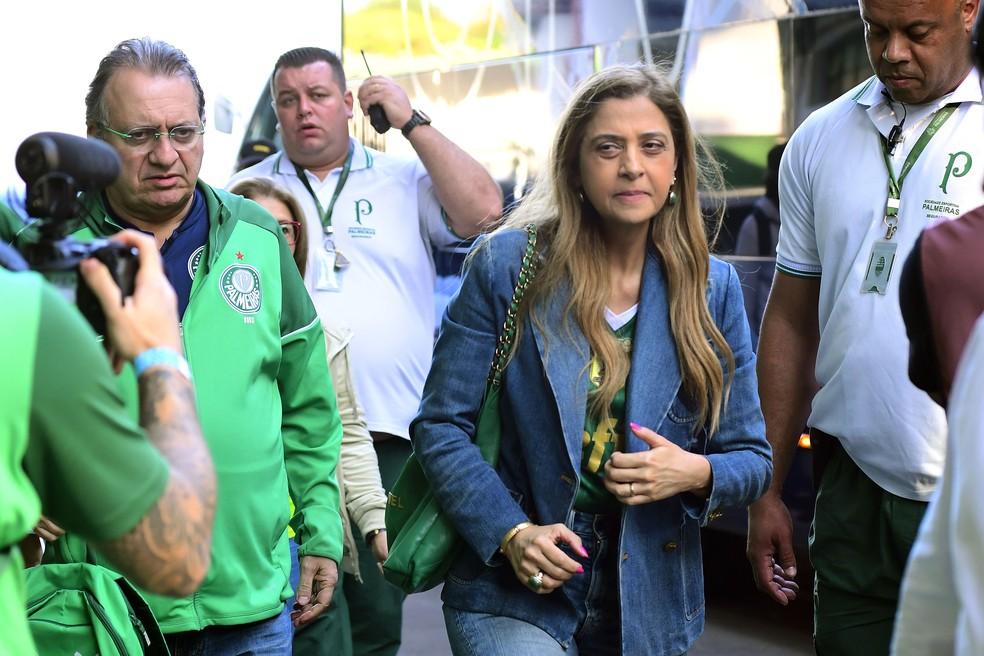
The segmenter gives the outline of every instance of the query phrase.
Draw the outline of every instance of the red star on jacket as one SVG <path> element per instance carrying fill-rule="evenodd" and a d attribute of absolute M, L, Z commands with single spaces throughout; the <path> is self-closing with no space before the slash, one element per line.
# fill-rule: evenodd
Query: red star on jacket
<path fill-rule="evenodd" d="M 244 258 L 244 253 L 241 251 L 237 251 L 235 255 L 238 260 L 243 260 Z"/>

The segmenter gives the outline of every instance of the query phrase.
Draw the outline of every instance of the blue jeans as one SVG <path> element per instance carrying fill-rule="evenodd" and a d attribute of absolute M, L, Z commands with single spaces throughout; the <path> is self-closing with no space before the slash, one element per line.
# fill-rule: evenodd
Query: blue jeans
<path fill-rule="evenodd" d="M 287 600 L 286 605 L 292 608 L 296 600 L 296 592 L 299 582 L 299 564 L 298 547 L 293 538 L 289 540 L 289 544 L 291 563 L 291 568 L 289 576 L 289 584 L 294 593 L 291 598 Z"/>
<path fill-rule="evenodd" d="M 289 614 L 291 605 L 286 602 L 283 610 L 279 615 L 272 618 L 243 625 L 227 626 L 211 626 L 202 630 L 168 634 L 165 638 L 172 656 L 291 656 L 292 627 Z"/>
<path fill-rule="evenodd" d="M 444 613 L 449 640 L 455 656 L 548 656 L 553 655 L 618 656 L 621 652 L 621 637 L 618 588 L 618 532 L 620 515 L 597 515 L 575 512 L 571 529 L 580 537 L 589 557 L 585 559 L 562 547 L 567 554 L 583 565 L 584 574 L 576 574 L 552 594 L 566 594 L 577 612 L 577 627 L 571 645 L 567 650 L 550 635 L 534 624 L 511 617 L 463 611 L 444 605 Z"/>

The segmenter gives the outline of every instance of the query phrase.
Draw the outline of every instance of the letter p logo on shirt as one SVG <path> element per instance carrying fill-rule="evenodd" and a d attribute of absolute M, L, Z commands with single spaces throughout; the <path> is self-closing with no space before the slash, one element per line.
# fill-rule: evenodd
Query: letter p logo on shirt
<path fill-rule="evenodd" d="M 373 209 L 372 203 L 368 199 L 360 198 L 355 201 L 355 219 L 357 224 L 362 225 L 361 217 L 366 216 L 372 213 Z"/>
<path fill-rule="evenodd" d="M 943 178 L 939 187 L 945 195 L 947 192 L 947 185 L 951 175 L 955 178 L 962 177 L 968 173 L 972 166 L 972 158 L 970 154 L 964 151 L 958 151 L 949 155 L 949 160 Z"/>

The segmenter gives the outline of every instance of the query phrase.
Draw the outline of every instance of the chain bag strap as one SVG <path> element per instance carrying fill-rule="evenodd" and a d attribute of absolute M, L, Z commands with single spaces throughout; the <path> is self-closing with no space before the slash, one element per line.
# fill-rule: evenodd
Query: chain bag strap
<path fill-rule="evenodd" d="M 537 265 L 536 248 L 536 228 L 532 223 L 524 227 L 527 233 L 527 244 L 522 260 L 518 278 L 502 329 L 499 334 L 492 365 L 488 378 L 488 385 L 498 387 L 501 383 L 501 378 L 509 359 L 517 335 L 516 316 L 520 305 L 528 287 L 535 274 Z"/>

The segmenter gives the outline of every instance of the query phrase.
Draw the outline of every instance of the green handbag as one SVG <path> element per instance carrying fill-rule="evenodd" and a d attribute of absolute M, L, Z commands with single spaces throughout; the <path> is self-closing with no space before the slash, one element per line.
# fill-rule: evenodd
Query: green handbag
<path fill-rule="evenodd" d="M 104 656 L 168 656 L 169 650 L 154 616 L 144 599 L 122 576 L 98 565 L 74 563 L 70 564 L 43 564 L 24 570 L 27 595 L 27 619 L 38 654 L 44 655 L 97 654 Z"/>
<path fill-rule="evenodd" d="M 386 580 L 407 593 L 426 591 L 442 583 L 448 570 L 464 543 L 449 518 L 445 516 L 433 494 L 428 480 L 415 454 L 411 455 L 389 494 L 385 517 L 389 550 L 383 569 Z M 517 282 L 502 330 L 499 334 L 495 353 L 475 427 L 474 443 L 478 446 L 484 460 L 495 467 L 499 456 L 501 423 L 499 401 L 501 377 L 509 358 L 516 337 L 516 312 L 536 267 L 536 227 L 529 224 L 526 229 L 528 239 Z"/>

